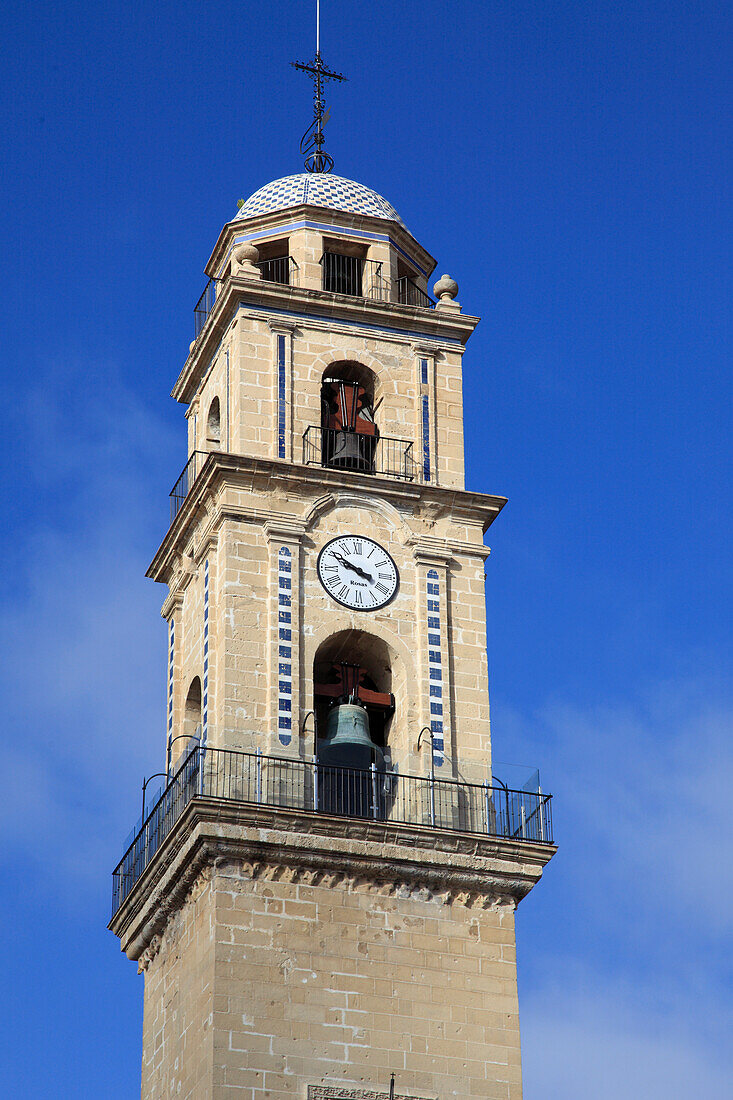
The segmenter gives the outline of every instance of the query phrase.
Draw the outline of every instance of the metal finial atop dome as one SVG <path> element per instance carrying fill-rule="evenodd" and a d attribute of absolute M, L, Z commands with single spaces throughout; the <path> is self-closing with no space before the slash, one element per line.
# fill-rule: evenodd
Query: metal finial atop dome
<path fill-rule="evenodd" d="M 323 87 L 324 81 L 333 80 L 342 82 L 348 79 L 341 74 L 330 71 L 323 62 L 320 53 L 320 0 L 316 0 L 317 14 L 316 54 L 313 61 L 309 63 L 293 62 L 292 66 L 311 75 L 314 83 L 314 120 L 301 138 L 300 151 L 305 157 L 304 165 L 307 171 L 313 173 L 328 173 L 334 168 L 333 158 L 323 150 L 324 140 L 323 128 L 329 119 L 330 111 L 324 112 Z"/>

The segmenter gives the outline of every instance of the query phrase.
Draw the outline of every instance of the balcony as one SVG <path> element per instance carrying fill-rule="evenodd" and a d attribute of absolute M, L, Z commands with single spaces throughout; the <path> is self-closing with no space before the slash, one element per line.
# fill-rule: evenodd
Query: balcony
<path fill-rule="evenodd" d="M 112 913 L 117 913 L 188 806 L 195 799 L 210 799 L 345 817 L 369 822 L 402 824 L 538 844 L 552 844 L 551 797 L 539 791 L 511 790 L 505 787 L 379 771 L 374 765 L 370 771 L 328 767 L 312 762 L 196 746 L 185 759 L 144 821 L 113 874 Z"/>
<path fill-rule="evenodd" d="M 263 280 L 291 286 L 297 285 L 297 279 L 298 267 L 292 257 L 287 255 L 264 260 L 258 262 L 256 266 L 260 269 Z"/>
<path fill-rule="evenodd" d="M 320 261 L 322 269 L 321 288 L 326 291 L 369 299 L 373 301 L 393 302 L 420 308 L 432 309 L 436 303 L 408 276 L 398 278 L 394 283 L 384 273 L 384 263 L 326 251 Z M 286 255 L 259 261 L 256 266 L 261 270 L 263 280 L 284 285 L 295 286 L 299 285 L 299 267 L 291 256 Z M 220 281 L 210 277 L 194 309 L 195 340 L 199 337 L 216 300 Z"/>
<path fill-rule="evenodd" d="M 210 278 L 207 283 L 203 292 L 194 309 L 195 336 L 197 340 L 215 303 L 217 292 L 217 281 Z"/>
<path fill-rule="evenodd" d="M 204 464 L 209 452 L 194 451 L 187 462 L 169 495 L 170 499 L 170 524 L 174 521 Z"/>
<path fill-rule="evenodd" d="M 412 454 L 413 441 L 381 436 L 374 436 L 319 427 L 311 425 L 307 427 L 303 437 L 303 464 L 308 465 L 318 465 L 330 468 L 378 475 L 412 481 L 417 477 L 417 464 Z"/>
<path fill-rule="evenodd" d="M 422 308 L 433 308 L 435 304 L 434 300 L 411 279 L 405 276 L 397 279 L 397 301 L 401 304 Z"/>

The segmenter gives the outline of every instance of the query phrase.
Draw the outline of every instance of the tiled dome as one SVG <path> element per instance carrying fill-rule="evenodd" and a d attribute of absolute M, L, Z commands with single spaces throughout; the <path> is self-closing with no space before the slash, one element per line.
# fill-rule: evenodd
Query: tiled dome
<path fill-rule="evenodd" d="M 253 194 L 244 204 L 235 218 L 244 219 L 304 204 L 312 205 L 392 220 L 404 227 L 404 223 L 390 203 L 377 193 L 364 185 L 332 174 L 300 173 L 268 183 Z"/>

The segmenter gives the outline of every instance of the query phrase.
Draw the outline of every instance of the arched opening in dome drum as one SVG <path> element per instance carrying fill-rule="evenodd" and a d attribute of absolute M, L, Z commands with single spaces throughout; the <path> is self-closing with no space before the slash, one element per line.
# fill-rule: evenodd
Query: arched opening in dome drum
<path fill-rule="evenodd" d="M 358 363 L 345 362 L 329 368 L 324 374 L 321 386 L 321 465 L 367 473 L 374 473 L 376 447 L 380 435 L 375 420 L 375 406 L 374 397 L 375 377 L 372 371 Z"/>
<path fill-rule="evenodd" d="M 295 262 L 289 254 L 289 242 L 287 238 L 257 243 L 259 255 L 257 266 L 261 272 L 263 280 L 287 285 L 293 285 L 297 283 Z"/>
<path fill-rule="evenodd" d="M 313 670 L 319 790 L 319 807 L 323 812 L 365 817 L 384 816 L 385 806 L 375 804 L 374 772 L 384 772 L 389 758 L 388 736 L 396 700 L 391 692 L 392 672 L 388 647 L 381 639 L 361 631 L 347 630 L 335 634 L 320 646 L 315 657 Z"/>

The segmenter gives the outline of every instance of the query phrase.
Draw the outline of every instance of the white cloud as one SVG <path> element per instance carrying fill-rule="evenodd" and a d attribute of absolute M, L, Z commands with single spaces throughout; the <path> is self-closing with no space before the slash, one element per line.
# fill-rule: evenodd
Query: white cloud
<path fill-rule="evenodd" d="M 518 912 L 522 1028 L 527 1100 L 604 1100 L 618 1097 L 675 1100 L 693 1093 L 709 1100 L 730 1096 L 731 1064 L 726 1038 L 730 1024 L 731 835 L 728 793 L 733 781 L 733 749 L 729 735 L 733 713 L 725 687 L 711 679 L 658 683 L 628 699 L 586 709 L 555 703 L 529 719 L 513 715 L 514 740 L 545 763 L 545 785 L 554 787 L 557 854 L 543 881 Z M 533 730 L 532 743 L 521 731 Z"/>
<path fill-rule="evenodd" d="M 23 572 L 0 610 L 0 630 L 4 639 L 1 674 L 11 782 L 0 807 L 6 856 L 9 848 L 25 858 L 28 875 L 41 870 L 71 895 L 81 887 L 95 890 L 121 854 L 122 842 L 137 813 L 141 773 L 158 770 L 164 763 L 165 630 L 158 611 L 166 590 L 145 579 L 144 572 L 167 522 L 166 482 L 174 480 L 176 461 L 186 443 L 183 425 L 178 439 L 165 423 L 151 415 L 114 373 L 100 368 L 83 370 L 72 368 L 51 371 L 29 405 L 29 467 L 25 472 L 28 522 L 17 530 Z M 54 498 L 49 510 L 38 507 L 50 495 Z"/>
<path fill-rule="evenodd" d="M 692 1096 L 713 1100 L 725 1100 L 730 1094 L 733 1066 L 725 1040 L 705 1041 L 689 1023 L 697 1011 L 718 1012 L 722 1006 L 710 1003 L 704 1006 L 689 999 L 676 1014 L 652 1009 L 631 989 L 621 989 L 606 982 L 596 982 L 593 990 L 571 982 L 564 981 L 528 997 L 522 1005 L 523 1068 L 526 1100 L 674 1100 Z"/>

